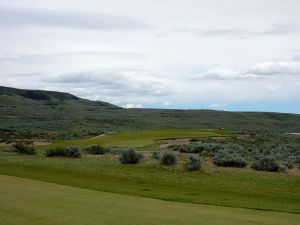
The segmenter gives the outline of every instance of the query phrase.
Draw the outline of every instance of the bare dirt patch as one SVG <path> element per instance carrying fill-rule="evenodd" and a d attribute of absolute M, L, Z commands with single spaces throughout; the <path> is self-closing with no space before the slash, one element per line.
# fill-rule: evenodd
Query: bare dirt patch
<path fill-rule="evenodd" d="M 42 140 L 33 140 L 32 145 L 35 146 L 43 146 L 50 145 L 51 143 L 50 141 Z M 17 142 L 15 141 L 13 142 L 8 142 L 10 143 L 2 142 L 1 141 L 0 146 L 5 146 L 3 147 L 11 146 Z"/>
<path fill-rule="evenodd" d="M 179 139 L 165 140 L 160 143 L 160 148 L 165 148 L 169 146 L 170 145 L 176 145 L 189 144 L 190 142 L 190 138 L 181 138 Z"/>
<path fill-rule="evenodd" d="M 36 146 L 44 146 L 49 145 L 52 143 L 48 141 L 33 141 L 33 145 Z"/>
<path fill-rule="evenodd" d="M 226 140 L 226 137 L 212 137 L 211 140 L 216 141 L 222 141 Z"/>

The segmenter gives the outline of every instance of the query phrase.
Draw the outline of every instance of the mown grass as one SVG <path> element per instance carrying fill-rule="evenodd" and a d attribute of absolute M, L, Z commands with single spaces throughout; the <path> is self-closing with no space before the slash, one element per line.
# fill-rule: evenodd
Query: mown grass
<path fill-rule="evenodd" d="M 0 175 L 0 218 L 1 224 L 10 225 L 15 225 L 19 224 L 26 225 L 38 224 L 49 225 L 92 225 L 96 224 L 107 225 L 131 225 L 135 224 L 152 225 L 180 225 L 178 224 L 192 225 L 196 224 L 201 225 L 221 225 L 225 224 L 238 225 L 263 224 L 267 225 L 296 224 L 300 221 L 300 215 L 294 214 L 243 209 L 182 203 L 170 202 L 153 199 L 116 194 L 88 190 L 26 179 Z"/>
<path fill-rule="evenodd" d="M 90 158 L 86 157 L 79 159 L 47 158 L 41 155 L 35 156 L 24 156 L 5 153 L 0 153 L 0 174 L 16 176 L 89 189 L 94 190 L 155 198 L 173 201 L 204 204 L 258 209 L 279 211 L 296 213 L 300 213 L 300 177 L 295 175 L 260 172 L 246 172 L 239 169 L 226 169 L 206 168 L 202 171 L 192 172 L 185 171 L 177 167 L 164 167 L 153 161 L 149 161 L 136 165 L 121 165 L 118 161 L 116 156 L 108 155 Z"/>
<path fill-rule="evenodd" d="M 81 147 L 86 146 L 92 144 L 100 144 L 105 146 L 116 147 L 133 147 L 143 149 L 152 148 L 157 145 L 157 140 L 175 138 L 200 137 L 228 136 L 232 136 L 234 132 L 225 130 L 200 130 L 170 129 L 165 130 L 147 131 L 137 131 L 116 133 L 112 133 L 102 136 L 94 138 L 74 140 L 68 141 L 56 141 L 51 145 L 46 147 L 76 145 Z"/>

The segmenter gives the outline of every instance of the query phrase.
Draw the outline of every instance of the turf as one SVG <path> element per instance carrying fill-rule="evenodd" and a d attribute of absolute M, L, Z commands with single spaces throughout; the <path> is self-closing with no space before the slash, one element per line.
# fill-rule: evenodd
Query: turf
<path fill-rule="evenodd" d="M 5 153 L 0 153 L 0 174 L 4 174 L 61 184 L 94 190 L 148 197 L 172 201 L 237 207 L 279 211 L 296 213 L 300 214 L 300 180 L 299 175 L 294 175 L 240 170 L 240 169 L 205 168 L 203 171 L 195 172 L 184 171 L 178 164 L 177 167 L 164 167 L 151 160 L 137 165 L 121 165 L 118 161 L 117 156 L 111 156 L 107 155 L 93 158 L 85 157 L 81 159 L 47 158 L 43 156 L 24 156 Z"/>
<path fill-rule="evenodd" d="M 285 213 L 223 207 L 170 202 L 146 198 L 94 191 L 32 180 L 0 175 L 0 218 L 1 224 L 10 225 L 30 225 L 34 224 L 45 225 L 83 225 L 81 224 L 90 225 L 98 224 L 105 225 L 130 225 L 134 224 L 153 225 L 157 224 L 172 225 L 183 224 L 187 225 L 196 224 L 214 225 L 223 224 L 239 225 L 256 224 L 274 225 L 289 224 L 299 224 L 300 219 L 300 215 Z"/>
<path fill-rule="evenodd" d="M 56 146 L 65 146 L 76 145 L 82 147 L 86 146 L 90 144 L 101 144 L 105 146 L 118 147 L 132 147 L 144 149 L 153 147 L 157 146 L 157 140 L 175 138 L 198 137 L 203 137 L 226 136 L 232 136 L 233 132 L 229 131 L 215 130 L 196 130 L 174 129 L 164 129 L 166 130 L 148 131 L 137 131 L 116 133 L 112 133 L 102 136 L 94 138 L 83 139 L 68 141 L 56 141 L 51 145 L 43 148 L 48 148 Z"/>

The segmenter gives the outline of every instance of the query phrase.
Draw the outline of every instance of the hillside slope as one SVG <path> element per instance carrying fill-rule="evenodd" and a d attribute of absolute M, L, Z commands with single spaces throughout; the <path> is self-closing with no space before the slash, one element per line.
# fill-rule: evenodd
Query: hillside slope
<path fill-rule="evenodd" d="M 0 103 L 6 103 L 10 105 L 15 103 L 20 104 L 20 103 L 30 105 L 38 104 L 42 104 L 52 106 L 52 105 L 73 104 L 89 106 L 99 106 L 103 108 L 118 108 L 118 107 L 109 103 L 100 101 L 94 101 L 83 99 L 68 93 L 58 92 L 54 91 L 34 90 L 29 90 L 12 88 L 0 86 Z"/>
<path fill-rule="evenodd" d="M 280 132 L 300 132 L 300 115 L 296 114 L 261 112 L 233 112 L 209 110 L 176 110 L 154 109 L 124 109 L 108 103 L 99 101 L 93 101 L 82 99 L 67 93 L 43 91 L 24 90 L 4 87 L 0 87 L 0 139 L 37 136 L 45 138 L 57 138 L 70 139 L 90 135 L 96 135 L 106 131 L 114 131 L 156 129 L 185 128 L 191 129 L 214 128 L 218 128 L 222 127 L 235 130 L 266 130 Z"/>

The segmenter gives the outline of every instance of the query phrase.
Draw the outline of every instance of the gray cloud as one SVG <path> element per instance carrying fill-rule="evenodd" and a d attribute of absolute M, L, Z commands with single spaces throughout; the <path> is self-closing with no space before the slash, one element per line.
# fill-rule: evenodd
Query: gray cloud
<path fill-rule="evenodd" d="M 299 33 L 300 31 L 300 24 L 298 23 L 281 23 L 277 24 L 273 24 L 271 28 L 267 30 L 260 33 L 262 35 L 286 35 L 295 33 Z"/>
<path fill-rule="evenodd" d="M 300 75 L 300 64 L 299 62 L 291 61 L 268 61 L 270 62 L 259 63 L 254 66 L 249 70 L 248 69 L 247 73 L 257 75 L 264 75 L 268 76 L 281 75 Z"/>
<path fill-rule="evenodd" d="M 239 37 L 243 37 L 251 35 L 253 35 L 253 32 L 249 31 L 247 31 L 239 29 L 214 29 L 216 30 L 211 30 L 205 31 L 201 34 L 204 36 L 210 37 L 221 36 L 228 36 Z"/>
<path fill-rule="evenodd" d="M 245 30 L 233 28 L 212 29 L 208 30 L 207 29 L 195 28 L 189 28 L 185 27 L 187 28 L 179 28 L 174 30 L 175 32 L 184 33 L 190 33 L 197 36 L 210 37 L 226 37 L 243 38 L 255 35 L 257 35 L 258 34 L 252 31 Z"/>
<path fill-rule="evenodd" d="M 296 61 L 300 61 L 300 55 L 297 55 L 292 58 L 292 59 Z"/>
<path fill-rule="evenodd" d="M 61 62 L 65 60 L 77 58 L 81 58 L 85 59 L 88 57 L 95 58 L 99 58 L 100 59 L 104 57 L 107 58 L 116 58 L 114 57 L 129 59 L 137 59 L 144 58 L 145 54 L 134 52 L 129 52 L 109 51 L 80 51 L 76 52 L 70 52 L 51 54 L 26 54 L 14 56 L 11 55 L 7 56 L 0 57 L 0 61 L 5 62 L 9 62 L 27 64 L 35 64 L 48 63 Z"/>
<path fill-rule="evenodd" d="M 147 96 L 165 96 L 170 94 L 166 87 L 166 81 L 150 75 L 149 74 L 137 69 L 104 69 L 101 71 L 84 71 L 59 75 L 55 77 L 41 79 L 41 82 L 60 84 L 71 86 L 75 86 L 95 89 L 96 87 L 100 93 L 101 92 L 111 96 L 117 96 L 121 99 L 121 96 L 138 96 L 144 98 Z"/>
<path fill-rule="evenodd" d="M 60 27 L 74 29 L 99 30 L 117 30 L 138 29 L 142 29 L 149 28 L 149 26 L 137 19 L 125 16 L 119 16 L 103 14 L 94 12 L 78 11 L 55 10 L 43 9 L 38 9 L 4 8 L 0 8 L 0 25 L 7 28 L 16 27 L 41 26 L 45 26 Z"/>
<path fill-rule="evenodd" d="M 296 61 L 270 61 L 256 64 L 250 68 L 243 70 L 237 70 L 222 68 L 218 68 L 212 69 L 207 71 L 202 74 L 196 76 L 191 79 L 199 80 L 203 79 L 214 80 L 250 80 L 263 78 L 277 76 L 289 76 L 300 75 L 300 63 Z"/>
<path fill-rule="evenodd" d="M 211 37 L 220 37 L 225 36 L 237 38 L 247 38 L 253 36 L 275 35 L 287 35 L 291 34 L 300 33 L 300 24 L 296 23 L 281 23 L 277 24 L 274 24 L 268 29 L 262 31 L 244 30 L 246 29 L 230 28 L 211 29 L 193 28 L 189 28 L 187 27 L 174 29 L 175 32 L 186 33 L 191 33 L 198 36 Z"/>

